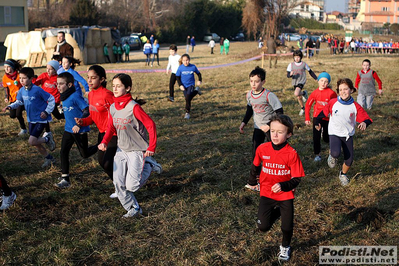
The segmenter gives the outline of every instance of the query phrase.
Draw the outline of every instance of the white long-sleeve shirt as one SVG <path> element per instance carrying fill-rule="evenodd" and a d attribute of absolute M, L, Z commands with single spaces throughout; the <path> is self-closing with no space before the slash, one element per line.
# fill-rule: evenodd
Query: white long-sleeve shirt
<path fill-rule="evenodd" d="M 176 54 L 174 55 L 169 55 L 167 68 L 166 69 L 167 73 L 171 68 L 172 73 L 176 74 L 177 70 L 180 65 L 179 60 L 181 57 L 180 55 Z"/>

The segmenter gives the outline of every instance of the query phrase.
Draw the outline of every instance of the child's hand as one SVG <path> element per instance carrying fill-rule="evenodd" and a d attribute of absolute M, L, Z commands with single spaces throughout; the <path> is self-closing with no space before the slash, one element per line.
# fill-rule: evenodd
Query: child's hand
<path fill-rule="evenodd" d="M 365 130 L 367 126 L 365 122 L 363 122 L 359 124 L 358 127 L 359 129 L 364 131 Z"/>
<path fill-rule="evenodd" d="M 317 125 L 315 125 L 315 129 L 319 131 L 321 130 L 321 125 L 319 124 Z"/>
<path fill-rule="evenodd" d="M 383 90 L 379 90 L 379 96 L 382 96 L 383 92 Z"/>
<path fill-rule="evenodd" d="M 311 125 L 311 121 L 307 120 L 306 119 L 305 123 L 307 126 Z"/>
<path fill-rule="evenodd" d="M 79 133 L 80 129 L 80 127 L 76 125 L 72 128 L 73 133 L 76 133 L 74 134 Z"/>
<path fill-rule="evenodd" d="M 244 127 L 247 125 L 243 122 L 242 122 L 239 128 L 239 132 L 242 134 L 244 134 Z"/>
<path fill-rule="evenodd" d="M 290 73 L 290 77 L 292 77 L 294 73 L 293 72 L 292 70 Z"/>
<path fill-rule="evenodd" d="M 184 91 L 184 86 L 182 85 L 178 88 L 180 88 L 180 90 Z"/>
<path fill-rule="evenodd" d="M 100 143 L 98 146 L 98 149 L 102 151 L 106 151 L 107 147 L 104 143 Z"/>
<path fill-rule="evenodd" d="M 150 151 L 147 150 L 144 155 L 144 157 L 149 157 L 154 155 L 154 152 Z"/>
<path fill-rule="evenodd" d="M 201 81 L 197 81 L 197 86 L 201 86 L 202 82 Z"/>
<path fill-rule="evenodd" d="M 4 101 L 6 103 L 8 103 L 9 102 L 7 98 L 5 98 Z"/>
<path fill-rule="evenodd" d="M 277 183 L 273 185 L 271 189 L 272 191 L 272 192 L 276 193 L 281 192 L 281 187 L 280 183 Z"/>
<path fill-rule="evenodd" d="M 269 131 L 270 127 L 267 125 L 263 125 L 265 126 L 261 126 L 260 128 L 264 133 L 265 131 L 265 133 Z"/>
<path fill-rule="evenodd" d="M 80 126 L 82 126 L 83 122 L 81 118 L 73 118 L 75 119 L 75 123 Z"/>
<path fill-rule="evenodd" d="M 6 110 L 10 110 L 11 109 L 7 106 L 1 110 L 4 112 L 6 112 Z"/>
<path fill-rule="evenodd" d="M 43 111 L 44 112 L 41 112 L 40 117 L 41 119 L 45 119 L 49 116 L 48 115 L 47 113 Z"/>
<path fill-rule="evenodd" d="M 90 92 L 85 92 L 84 95 L 85 98 L 88 98 L 88 93 Z"/>

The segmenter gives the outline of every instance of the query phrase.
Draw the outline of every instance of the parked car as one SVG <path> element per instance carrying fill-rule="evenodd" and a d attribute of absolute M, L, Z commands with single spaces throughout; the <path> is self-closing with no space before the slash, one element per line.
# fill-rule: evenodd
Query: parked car
<path fill-rule="evenodd" d="M 230 40 L 237 41 L 244 41 L 245 39 L 245 38 L 244 34 L 240 32 L 241 33 L 237 33 L 235 36 L 229 37 L 232 39 Z"/>
<path fill-rule="evenodd" d="M 209 42 L 212 38 L 216 43 L 220 41 L 220 36 L 218 34 L 214 33 L 207 33 L 206 35 L 205 33 L 203 40 L 205 42 Z"/>
<path fill-rule="evenodd" d="M 138 36 L 134 36 L 130 35 L 132 36 L 125 36 L 121 38 L 121 43 L 122 45 L 126 43 L 126 41 L 127 41 L 129 45 L 131 50 L 140 50 L 142 46 L 141 47 L 141 42 Z"/>

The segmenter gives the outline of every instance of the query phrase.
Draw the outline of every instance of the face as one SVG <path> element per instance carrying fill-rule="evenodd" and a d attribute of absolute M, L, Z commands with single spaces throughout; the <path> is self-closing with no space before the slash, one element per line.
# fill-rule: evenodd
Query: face
<path fill-rule="evenodd" d="M 56 75 L 56 71 L 52 66 L 48 65 L 46 66 L 46 70 L 49 76 L 51 76 Z"/>
<path fill-rule="evenodd" d="M 322 78 L 318 81 L 319 87 L 319 89 L 322 90 L 326 88 L 327 88 L 327 87 L 329 83 L 327 78 Z"/>
<path fill-rule="evenodd" d="M 342 100 L 345 100 L 349 99 L 349 98 L 351 94 L 351 90 L 347 84 L 340 84 L 339 87 L 339 96 L 340 96 Z"/>
<path fill-rule="evenodd" d="M 57 36 L 57 41 L 59 42 L 63 42 L 65 39 L 64 35 L 62 33 L 58 33 Z"/>
<path fill-rule="evenodd" d="M 101 86 L 101 84 L 105 79 L 104 77 L 100 78 L 97 73 L 93 70 L 91 70 L 88 72 L 88 76 L 87 80 L 88 84 L 90 90 L 95 90 Z"/>
<path fill-rule="evenodd" d="M 182 62 L 184 66 L 188 66 L 190 62 L 190 59 L 187 57 L 185 55 L 182 59 Z"/>
<path fill-rule="evenodd" d="M 22 86 L 30 86 L 32 83 L 32 79 L 27 76 L 27 75 L 20 73 L 20 82 Z"/>
<path fill-rule="evenodd" d="M 69 69 L 71 65 L 68 59 L 67 58 L 63 58 L 62 61 L 62 67 L 66 70 L 68 70 Z"/>
<path fill-rule="evenodd" d="M 270 129 L 271 139 L 273 144 L 278 145 L 283 143 L 293 134 L 289 133 L 288 132 L 288 128 L 284 125 L 277 121 L 273 121 L 270 125 Z"/>
<path fill-rule="evenodd" d="M 67 84 L 66 80 L 63 78 L 57 78 L 57 88 L 60 93 L 62 93 L 66 91 L 66 90 L 72 86 L 72 83 Z"/>
<path fill-rule="evenodd" d="M 4 66 L 5 72 L 6 74 L 10 74 L 14 73 L 14 69 L 10 66 L 6 65 Z"/>
<path fill-rule="evenodd" d="M 264 83 L 265 85 L 265 80 L 262 81 L 261 78 L 260 79 L 257 75 L 253 75 L 255 76 L 250 77 L 250 84 L 252 91 L 256 92 L 260 92 L 262 90 Z"/>
<path fill-rule="evenodd" d="M 299 56 L 294 56 L 294 61 L 298 63 L 301 61 L 301 57 Z"/>
<path fill-rule="evenodd" d="M 130 92 L 131 88 L 132 87 L 128 87 L 126 88 L 123 83 L 122 83 L 120 79 L 116 78 L 113 81 L 113 89 L 114 97 L 120 97 Z"/>
<path fill-rule="evenodd" d="M 169 50 L 170 55 L 172 55 L 172 56 L 176 54 L 176 51 L 172 49 Z"/>
<path fill-rule="evenodd" d="M 368 62 L 364 62 L 362 63 L 362 67 L 364 71 L 365 72 L 367 72 L 370 68 L 370 64 Z"/>

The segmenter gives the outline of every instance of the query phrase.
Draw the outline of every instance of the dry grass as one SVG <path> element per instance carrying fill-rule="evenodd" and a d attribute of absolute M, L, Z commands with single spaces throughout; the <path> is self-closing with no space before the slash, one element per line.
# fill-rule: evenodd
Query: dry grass
<path fill-rule="evenodd" d="M 143 107 L 156 123 L 158 131 L 158 145 L 156 159 L 163 165 L 164 171 L 160 176 L 152 176 L 147 185 L 135 193 L 144 211 L 144 216 L 128 220 L 120 219 L 124 212 L 118 201 L 108 197 L 113 191 L 112 184 L 94 158 L 82 159 L 74 147 L 72 151 L 71 175 L 73 187 L 62 191 L 56 190 L 53 185 L 60 174 L 59 164 L 48 170 L 40 169 L 42 160 L 36 151 L 27 145 L 27 139 L 17 137 L 18 125 L 5 114 L 0 115 L 0 169 L 19 197 L 12 208 L 0 214 L 0 264 L 27 265 L 277 265 L 276 256 L 281 239 L 280 221 L 267 233 L 260 233 L 255 225 L 259 195 L 244 189 L 250 167 L 252 123 L 246 127 L 246 135 L 240 135 L 237 130 L 245 112 L 245 94 L 248 89 L 248 74 L 261 61 L 252 61 L 241 65 L 202 71 L 204 81 L 203 94 L 193 100 L 192 119 L 184 121 L 184 99 L 181 92 L 177 91 L 174 104 L 167 101 L 169 77 L 162 73 L 132 74 L 136 95 L 148 101 Z M 348 175 L 356 177 L 347 188 L 341 187 L 337 177 L 339 169 L 329 169 L 326 163 L 314 164 L 313 159 L 311 130 L 297 114 L 299 109 L 292 92 L 290 82 L 286 77 L 286 68 L 292 57 L 284 57 L 278 63 L 278 69 L 267 69 L 266 87 L 275 92 L 282 102 L 285 111 L 298 126 L 290 142 L 299 153 L 305 168 L 306 176 L 298 188 L 295 204 L 295 229 L 292 245 L 295 253 L 288 265 L 318 265 L 318 245 L 397 245 L 399 238 L 398 228 L 399 224 L 398 150 L 399 140 L 397 69 L 398 57 L 371 55 L 372 68 L 376 70 L 384 83 L 385 95 L 375 99 L 375 104 L 369 113 L 375 123 L 364 132 L 355 132 L 355 162 Z M 306 61 L 316 73 L 326 70 L 332 75 L 332 85 L 341 77 L 348 77 L 354 80 L 365 55 L 322 56 Z M 208 46 L 197 46 L 191 61 L 199 67 L 222 64 L 243 60 L 243 54 L 255 54 L 256 43 L 232 43 L 230 56 L 210 55 Z M 144 54 L 132 55 L 133 64 L 104 64 L 105 69 L 131 69 L 144 68 Z M 64 122 L 54 122 L 52 128 L 58 146 L 54 154 L 59 163 L 59 150 Z M 317 83 L 308 77 L 307 90 L 312 91 L 317 87 Z M 168 51 L 161 50 L 162 68 L 166 67 Z M 95 143 L 97 134 L 94 126 L 89 141 Z M 323 159 L 328 155 L 327 145 L 323 144 Z M 85 65 L 77 70 L 86 70 Z M 45 69 L 37 69 L 38 74 Z"/>

